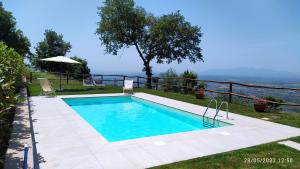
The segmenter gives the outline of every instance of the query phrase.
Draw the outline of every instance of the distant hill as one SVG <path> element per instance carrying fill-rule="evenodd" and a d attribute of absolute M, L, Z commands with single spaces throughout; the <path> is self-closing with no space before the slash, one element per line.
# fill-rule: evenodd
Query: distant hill
<path fill-rule="evenodd" d="M 268 69 L 247 68 L 246 68 L 234 68 L 230 69 L 216 69 L 204 71 L 203 71 L 198 74 L 213 76 L 222 76 L 241 77 L 250 77 L 269 78 L 291 78 L 300 79 L 300 73 L 298 74 L 289 72 L 272 70 Z"/>

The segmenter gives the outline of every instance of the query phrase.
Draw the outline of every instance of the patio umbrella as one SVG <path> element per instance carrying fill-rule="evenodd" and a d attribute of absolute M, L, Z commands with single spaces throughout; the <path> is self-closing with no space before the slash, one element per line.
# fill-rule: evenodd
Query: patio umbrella
<path fill-rule="evenodd" d="M 43 61 L 54 62 L 62 63 L 77 64 L 81 64 L 81 63 L 77 61 L 64 56 L 55 56 L 57 57 L 52 57 L 41 59 L 39 60 Z M 61 89 L 61 76 L 62 70 L 61 68 L 60 77 L 60 91 Z"/>

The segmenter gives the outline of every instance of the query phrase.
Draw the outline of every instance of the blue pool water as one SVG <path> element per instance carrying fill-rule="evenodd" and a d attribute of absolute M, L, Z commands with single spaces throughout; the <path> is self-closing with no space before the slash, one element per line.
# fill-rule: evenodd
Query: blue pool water
<path fill-rule="evenodd" d="M 196 115 L 176 109 L 133 97 L 127 96 L 120 96 L 116 97 L 102 97 L 80 98 L 67 98 L 63 100 L 73 109 L 94 128 L 106 138 L 110 142 L 146 137 L 167 134 L 212 128 L 225 126 L 230 124 L 219 121 L 215 122 L 215 126 L 210 126 L 204 125 L 202 116 Z"/>

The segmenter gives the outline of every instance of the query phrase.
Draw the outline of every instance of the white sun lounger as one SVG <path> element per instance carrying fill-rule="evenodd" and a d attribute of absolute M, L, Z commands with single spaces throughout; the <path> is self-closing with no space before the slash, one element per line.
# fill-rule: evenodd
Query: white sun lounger
<path fill-rule="evenodd" d="M 98 79 L 94 79 L 93 81 L 95 86 L 100 87 L 105 87 L 105 84 L 103 84 L 103 81 Z"/>
<path fill-rule="evenodd" d="M 124 94 L 126 90 L 129 91 L 127 90 L 131 91 L 132 94 L 133 92 L 133 80 L 125 80 L 124 83 L 123 92 Z"/>
<path fill-rule="evenodd" d="M 51 94 L 55 96 L 56 95 L 55 91 L 52 87 L 48 79 L 46 78 L 38 78 L 39 82 L 40 82 L 41 90 L 41 94 L 44 95 L 49 95 Z"/>
<path fill-rule="evenodd" d="M 83 86 L 88 87 L 96 86 L 95 85 L 93 79 L 89 78 L 87 79 L 83 79 Z"/>

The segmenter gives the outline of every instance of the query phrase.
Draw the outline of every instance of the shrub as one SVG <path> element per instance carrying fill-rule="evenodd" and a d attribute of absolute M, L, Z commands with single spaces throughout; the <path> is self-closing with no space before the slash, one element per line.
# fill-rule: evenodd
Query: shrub
<path fill-rule="evenodd" d="M 186 86 L 190 88 L 193 88 L 197 83 L 196 78 L 197 80 L 197 74 L 191 71 L 187 70 L 185 71 L 181 74 L 181 77 L 184 78 L 183 81 L 183 86 Z"/>
<path fill-rule="evenodd" d="M 281 105 L 277 103 L 273 103 L 267 102 L 267 111 L 273 112 L 275 111 L 279 111 L 280 109 L 280 107 Z M 265 100 L 275 102 L 283 103 L 284 101 L 280 99 L 278 99 L 274 97 L 270 96 L 268 96 L 264 97 Z"/>
<path fill-rule="evenodd" d="M 202 81 L 196 86 L 196 90 L 203 89 L 205 89 L 207 86 L 208 85 L 204 82 Z"/>
<path fill-rule="evenodd" d="M 21 77 L 23 73 L 24 68 L 23 59 L 14 49 L 8 47 L 2 42 L 0 42 L 0 169 L 3 164 L 3 160 L 1 159 L 7 148 L 9 136 L 10 136 L 11 124 L 13 120 L 14 115 L 15 107 L 17 100 L 15 96 L 15 92 L 17 91 L 19 86 L 21 83 Z"/>
<path fill-rule="evenodd" d="M 82 76 L 84 73 L 84 77 L 90 76 L 90 70 L 88 66 L 88 64 L 86 60 L 76 56 L 70 58 L 74 60 L 75 60 L 81 63 L 82 64 L 67 64 L 66 68 L 66 72 L 71 74 L 71 76 L 72 76 L 76 79 L 80 79 L 84 78 Z"/>
<path fill-rule="evenodd" d="M 20 84 L 21 78 L 24 68 L 23 59 L 14 49 L 10 48 L 9 48 L 2 42 L 0 42 L 0 111 L 8 108 L 16 102 L 16 100 L 14 96 L 15 94 L 15 90 L 18 84 Z"/>
<path fill-rule="evenodd" d="M 170 86 L 175 85 L 177 85 L 178 79 L 177 80 L 178 76 L 175 70 L 171 68 L 169 69 L 164 73 L 162 73 L 158 76 L 163 79 L 163 84 Z"/>

